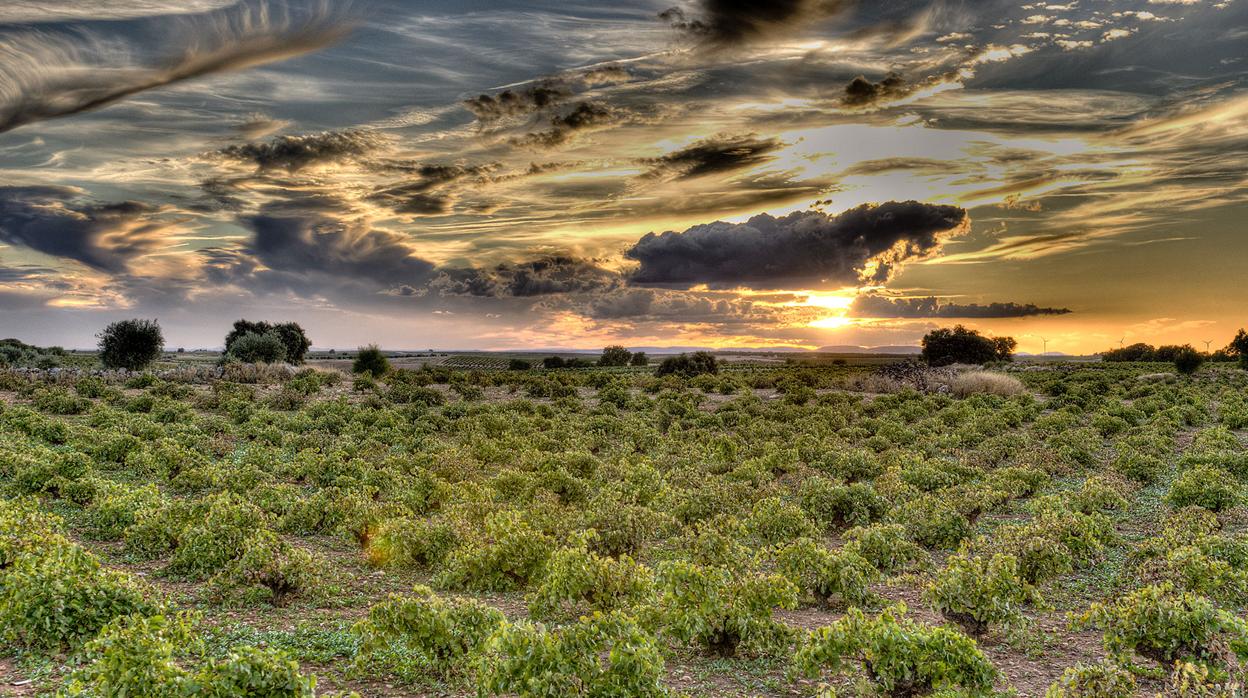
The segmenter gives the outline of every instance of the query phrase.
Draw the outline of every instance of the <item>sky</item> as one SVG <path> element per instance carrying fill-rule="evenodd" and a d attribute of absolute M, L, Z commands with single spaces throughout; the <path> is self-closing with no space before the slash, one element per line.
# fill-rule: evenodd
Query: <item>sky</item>
<path fill-rule="evenodd" d="M 929 330 L 958 323 L 1017 339 L 1021 352 L 1089 353 L 1137 341 L 1223 346 L 1247 320 L 1242 299 L 1248 263 L 1248 0 L 1075 0 L 1053 3 L 994 0 L 683 0 L 242 0 L 8 0 L 0 5 L 0 334 L 38 344 L 88 348 L 105 323 L 128 317 L 158 318 L 170 347 L 218 347 L 235 318 L 302 323 L 317 347 L 511 349 L 664 346 L 791 348 L 914 345 Z"/>

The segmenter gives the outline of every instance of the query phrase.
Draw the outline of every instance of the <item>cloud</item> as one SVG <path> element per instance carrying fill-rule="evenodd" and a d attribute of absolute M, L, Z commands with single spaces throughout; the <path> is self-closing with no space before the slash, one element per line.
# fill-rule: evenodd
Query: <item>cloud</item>
<path fill-rule="evenodd" d="M 385 140 L 375 132 L 360 130 L 346 130 L 300 135 L 281 136 L 264 143 L 249 143 L 230 146 L 217 152 L 224 157 L 253 164 L 261 171 L 281 169 L 294 173 L 311 166 L 341 161 L 362 156 L 380 147 Z"/>
<path fill-rule="evenodd" d="M 461 102 L 480 122 L 491 122 L 510 117 L 524 116 L 558 106 L 579 91 L 598 86 L 627 82 L 632 77 L 625 68 L 618 66 L 599 66 L 583 71 L 542 78 L 522 87 L 506 89 L 495 94 L 484 93 Z"/>
<path fill-rule="evenodd" d="M 775 138 L 762 139 L 754 133 L 736 136 L 720 135 L 698 141 L 689 146 L 656 158 L 645 159 L 641 162 L 652 167 L 644 177 L 664 180 L 685 179 L 746 168 L 767 161 L 768 155 L 782 148 L 786 144 Z"/>
<path fill-rule="evenodd" d="M 888 100 L 904 97 L 912 91 L 902 76 L 896 73 L 890 73 L 879 82 L 873 82 L 862 76 L 858 76 L 846 85 L 845 92 L 842 101 L 846 106 L 864 106 L 874 104 L 879 101 Z"/>
<path fill-rule="evenodd" d="M 98 270 L 117 273 L 125 271 L 132 260 L 158 249 L 163 243 L 163 235 L 172 225 L 166 221 L 156 220 L 151 217 L 161 209 L 135 201 L 100 203 L 84 201 L 82 192 L 75 188 L 55 186 L 0 187 L 0 241 L 23 246 L 48 255 L 72 259 Z"/>
<path fill-rule="evenodd" d="M 383 204 L 400 213 L 418 215 L 442 215 L 450 213 L 459 193 L 449 187 L 462 180 L 479 181 L 494 169 L 493 165 L 474 165 L 414 164 L 410 165 L 389 165 L 387 169 L 409 173 L 413 179 L 380 189 L 367 198 Z"/>
<path fill-rule="evenodd" d="M 779 219 L 763 213 L 742 224 L 719 222 L 695 226 L 683 232 L 648 233 L 624 254 L 641 265 L 630 276 L 632 283 L 684 287 L 701 284 L 717 287 L 783 288 L 795 285 L 881 283 L 889 279 L 895 267 L 906 261 L 925 258 L 935 253 L 946 238 L 963 232 L 970 223 L 964 208 L 907 201 L 861 206 L 833 216 L 817 211 L 794 212 Z"/>
<path fill-rule="evenodd" d="M 516 141 L 521 144 L 544 148 L 554 148 L 566 143 L 579 131 L 594 130 L 615 124 L 625 116 L 624 111 L 601 102 L 586 101 L 580 103 L 570 111 L 552 118 L 550 122 L 551 128 L 547 130 L 528 134 Z"/>
<path fill-rule="evenodd" d="M 6 67 L 0 75 L 0 133 L 40 120 L 67 116 L 107 105 L 144 91 L 208 75 L 274 62 L 321 49 L 341 39 L 349 30 L 343 11 L 324 1 L 310 9 L 268 0 L 249 0 L 206 13 L 150 19 L 147 31 L 161 43 L 153 49 L 138 39 L 103 34 L 84 26 L 56 33 L 48 31 L 24 31 L 0 37 L 0 63 Z"/>
<path fill-rule="evenodd" d="M 443 269 L 441 275 L 431 283 L 431 287 L 443 295 L 458 295 L 484 297 L 527 297 L 552 294 L 601 292 L 619 287 L 622 283 L 619 274 L 602 268 L 590 260 L 556 255 L 526 261 L 500 264 L 489 268 Z"/>
<path fill-rule="evenodd" d="M 1072 312 L 1069 308 L 1040 307 L 1033 304 L 1020 304 L 1012 302 L 995 302 L 983 305 L 975 304 L 940 303 L 936 297 L 914 298 L 901 298 L 872 293 L 857 296 L 847 313 L 850 317 L 873 318 L 964 318 L 973 319 L 1010 318 L 1068 314 Z"/>
<path fill-rule="evenodd" d="M 770 0 L 766 3 L 749 0 L 700 0 L 696 14 L 691 15 L 679 7 L 672 7 L 658 16 L 675 28 L 709 47 L 729 47 L 743 44 L 840 14 L 853 4 L 847 0 Z"/>

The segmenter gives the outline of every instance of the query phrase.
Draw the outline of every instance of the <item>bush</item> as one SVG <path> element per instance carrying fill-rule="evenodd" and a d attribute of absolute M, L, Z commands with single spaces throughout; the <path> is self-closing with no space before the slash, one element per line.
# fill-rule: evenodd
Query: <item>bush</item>
<path fill-rule="evenodd" d="M 887 574 L 914 563 L 928 561 L 928 553 L 907 537 L 905 527 L 899 524 L 876 524 L 871 526 L 857 527 L 846 531 L 847 549 L 851 548 L 881 572 Z"/>
<path fill-rule="evenodd" d="M 1005 374 L 985 371 L 970 371 L 959 375 L 953 380 L 951 387 L 952 393 L 958 397 L 966 397 L 977 394 L 986 394 L 1007 397 L 1022 394 L 1026 392 L 1024 385 L 1016 378 Z"/>
<path fill-rule="evenodd" d="M 12 565 L 0 572 L 0 628 L 6 641 L 21 646 L 52 650 L 74 645 L 89 639 L 114 618 L 134 613 L 153 613 L 157 607 L 146 600 L 143 588 L 130 575 L 103 567 L 93 555 L 62 539 L 43 549 L 18 557 Z"/>
<path fill-rule="evenodd" d="M 923 337 L 921 357 L 929 366 L 943 366 L 956 363 L 969 364 L 982 364 L 994 361 L 1010 361 L 1016 342 L 1010 337 L 993 338 L 985 337 L 976 331 L 959 325 L 952 328 L 943 328 L 934 330 Z"/>
<path fill-rule="evenodd" d="M 366 374 L 378 379 L 387 374 L 390 370 L 389 360 L 376 344 L 359 348 L 351 370 L 356 374 Z"/>
<path fill-rule="evenodd" d="M 825 669 L 844 674 L 847 662 L 860 662 L 870 678 L 884 695 L 899 697 L 916 696 L 957 689 L 964 695 L 989 696 L 998 672 L 971 638 L 948 628 L 928 626 L 903 617 L 905 605 L 896 610 L 886 610 L 879 617 L 868 619 L 859 609 L 851 608 L 845 617 L 829 626 L 812 631 L 800 645 L 793 658 L 794 668 L 810 678 L 818 678 Z"/>
<path fill-rule="evenodd" d="M 720 657 L 733 657 L 742 645 L 763 652 L 777 651 L 787 644 L 792 629 L 772 618 L 773 608 L 796 608 L 798 589 L 782 575 L 759 576 L 748 573 L 738 574 L 723 567 L 704 567 L 684 562 L 671 562 L 663 565 L 658 573 L 660 594 L 656 603 L 657 623 L 666 633 L 683 642 L 697 642 Z"/>
<path fill-rule="evenodd" d="M 861 556 L 850 546 L 834 551 L 829 550 L 810 538 L 802 538 L 779 550 L 776 555 L 777 568 L 804 593 L 809 593 L 822 603 L 829 604 L 834 597 L 839 597 L 843 604 L 856 606 L 865 605 L 875 600 L 876 596 L 868 587 L 880 578 L 879 571 L 867 560 Z"/>
<path fill-rule="evenodd" d="M 1080 664 L 1066 669 L 1060 678 L 1046 691 L 1045 698 L 1131 698 L 1137 695 L 1136 681 L 1132 674 L 1116 664 L 1107 661 L 1092 665 Z"/>
<path fill-rule="evenodd" d="M 532 368 L 531 362 L 515 358 L 509 359 L 508 370 L 515 371 L 526 371 Z"/>
<path fill-rule="evenodd" d="M 1172 361 L 1173 361 L 1177 372 L 1183 375 L 1192 375 L 1203 365 L 1205 358 L 1202 354 L 1189 345 L 1185 345 L 1174 354 Z"/>
<path fill-rule="evenodd" d="M 1205 664 L 1218 663 L 1214 644 L 1225 639 L 1233 652 L 1241 658 L 1248 658 L 1248 622 L 1216 607 L 1207 599 L 1188 592 L 1179 593 L 1171 583 L 1144 587 L 1109 604 L 1096 603 L 1074 621 L 1078 628 L 1094 627 L 1103 630 L 1103 644 L 1110 655 L 1126 661 L 1135 653 L 1168 667 L 1178 660 Z"/>
<path fill-rule="evenodd" d="M 416 586 L 411 597 L 391 595 L 384 601 L 371 607 L 366 618 L 356 623 L 352 630 L 359 643 L 352 670 L 359 672 L 371 667 L 378 667 L 395 673 L 406 681 L 428 676 L 446 679 L 463 678 L 473 658 L 486 640 L 506 621 L 501 612 L 475 600 L 438 597 L 428 587 Z"/>
<path fill-rule="evenodd" d="M 262 334 L 248 332 L 234 339 L 225 357 L 245 363 L 279 363 L 286 360 L 286 348 L 281 338 L 277 333 L 270 331 Z"/>
<path fill-rule="evenodd" d="M 267 322 L 253 322 L 245 320 L 239 320 L 234 323 L 232 330 L 226 337 L 224 343 L 224 354 L 239 356 L 239 360 L 248 363 L 264 362 L 273 363 L 283 360 L 292 364 L 302 364 L 311 343 L 302 327 L 296 323 L 292 322 L 271 324 Z M 261 335 L 273 335 L 282 344 L 282 358 L 274 359 L 259 359 L 243 358 L 240 354 L 246 350 L 240 349 L 236 352 L 236 343 L 248 334 Z M 272 348 L 265 351 L 273 352 Z"/>
<path fill-rule="evenodd" d="M 482 591 L 504 591 L 522 588 L 540 574 L 553 546 L 551 538 L 533 527 L 513 511 L 490 515 L 485 521 L 483 541 L 467 541 L 448 555 L 435 579 L 436 585 L 441 587 Z"/>
<path fill-rule="evenodd" d="M 481 695 L 514 695 L 520 698 L 544 698 L 558 696 L 625 696 L 642 698 L 667 696 L 667 692 L 662 683 L 664 668 L 662 651 L 656 641 L 625 615 L 596 613 L 573 624 L 554 629 L 526 622 L 505 625 L 488 643 L 479 664 L 478 689 Z"/>
<path fill-rule="evenodd" d="M 698 375 L 718 373 L 718 363 L 715 357 L 708 352 L 700 351 L 692 354 L 683 354 L 665 358 L 656 369 L 656 376 L 675 375 L 685 377 L 693 377 Z"/>
<path fill-rule="evenodd" d="M 154 320 L 131 319 L 110 323 L 98 336 L 99 358 L 104 367 L 112 369 L 141 370 L 160 358 L 164 340 L 160 325 Z"/>
<path fill-rule="evenodd" d="M 649 361 L 646 353 L 638 351 L 633 353 L 629 362 L 631 366 L 643 367 L 648 365 Z"/>
<path fill-rule="evenodd" d="M 1219 512 L 1234 506 L 1240 499 L 1240 487 L 1232 476 L 1220 468 L 1202 465 L 1190 469 L 1182 473 L 1172 484 L 1166 496 L 1166 502 L 1177 508 L 1193 505 L 1202 507 L 1214 512 Z"/>
<path fill-rule="evenodd" d="M 551 555 L 540 583 L 529 599 L 530 612 L 536 618 L 568 618 L 596 611 L 606 612 L 634 607 L 646 599 L 651 592 L 653 581 L 649 570 L 625 555 L 617 559 L 601 557 L 589 551 L 584 544 L 577 547 L 560 549 Z"/>
<path fill-rule="evenodd" d="M 618 367 L 628 365 L 632 358 L 632 354 L 627 348 L 617 345 L 614 345 L 605 347 L 597 363 L 598 366 L 607 367 Z"/>
<path fill-rule="evenodd" d="M 1007 625 L 1022 620 L 1022 607 L 1030 601 L 1038 601 L 1038 593 L 1020 576 L 1018 560 L 1011 555 L 997 554 L 991 557 L 958 555 L 950 558 L 945 568 L 941 570 L 926 591 L 926 597 L 945 618 L 958 624 L 973 636 L 981 636 L 990 625 Z"/>
<path fill-rule="evenodd" d="M 229 600 L 240 597 L 245 601 L 260 600 L 279 607 L 284 606 L 292 597 L 306 593 L 315 588 L 322 574 L 321 565 L 312 553 L 283 541 L 270 531 L 259 531 L 243 543 L 239 556 L 210 579 L 209 586 L 217 600 Z"/>

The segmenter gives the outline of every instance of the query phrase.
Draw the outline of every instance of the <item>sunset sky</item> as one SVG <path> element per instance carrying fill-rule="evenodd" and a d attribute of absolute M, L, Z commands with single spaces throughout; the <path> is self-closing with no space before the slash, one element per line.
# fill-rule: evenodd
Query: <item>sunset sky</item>
<path fill-rule="evenodd" d="M 170 347 L 214 347 L 236 318 L 298 321 L 319 347 L 596 348 L 612 342 L 633 346 L 784 347 L 915 344 L 931 328 L 958 323 L 1017 338 L 1020 351 L 1086 353 L 1137 341 L 1222 346 L 1248 319 L 1248 0 L 1073 0 L 1049 4 L 993 0 L 821 0 L 733 1 L 441 0 L 7 0 L 0 4 L 0 334 L 37 344 L 89 347 L 103 324 L 124 317 L 158 317 Z"/>

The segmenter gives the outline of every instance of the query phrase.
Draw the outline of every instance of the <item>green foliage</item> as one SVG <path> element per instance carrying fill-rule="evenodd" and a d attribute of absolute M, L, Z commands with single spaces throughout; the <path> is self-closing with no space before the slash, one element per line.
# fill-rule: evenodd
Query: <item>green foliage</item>
<path fill-rule="evenodd" d="M 1189 345 L 1185 345 L 1174 353 L 1172 360 L 1175 366 L 1177 372 L 1183 375 L 1193 375 L 1203 364 L 1206 357 Z"/>
<path fill-rule="evenodd" d="M 1102 662 L 1097 664 L 1087 665 L 1082 664 L 1068 668 L 1056 682 L 1047 689 L 1044 698 L 1131 698 L 1137 695 L 1137 687 L 1135 678 L 1132 674 L 1116 664 L 1108 662 Z"/>
<path fill-rule="evenodd" d="M 655 376 L 675 375 L 689 378 L 700 375 L 718 373 L 719 368 L 718 362 L 712 354 L 703 350 L 692 354 L 683 354 L 668 357 L 662 360 L 656 370 Z"/>
<path fill-rule="evenodd" d="M 215 574 L 242 554 L 247 541 L 264 528 L 267 521 L 265 513 L 253 503 L 227 493 L 213 496 L 204 502 L 202 517 L 187 526 L 175 535 L 176 547 L 167 569 L 168 574 L 193 579 L 201 579 Z"/>
<path fill-rule="evenodd" d="M 869 604 L 876 600 L 876 596 L 868 587 L 880 578 L 879 571 L 850 546 L 834 551 L 828 549 L 808 538 L 802 538 L 778 550 L 776 554 L 777 568 L 804 593 L 810 594 L 823 603 L 828 603 L 837 597 L 846 605 L 860 606 Z"/>
<path fill-rule="evenodd" d="M 352 366 L 352 372 L 356 374 L 368 375 L 374 378 L 379 378 L 386 375 L 390 370 L 389 360 L 376 344 L 359 348 Z"/>
<path fill-rule="evenodd" d="M 931 331 L 921 339 L 922 352 L 921 357 L 929 366 L 944 366 L 955 363 L 972 364 L 983 364 L 995 360 L 1010 361 L 1016 342 L 1010 337 L 992 338 L 984 337 L 976 331 L 959 325 L 952 328 L 943 328 Z"/>
<path fill-rule="evenodd" d="M 905 607 L 896 610 L 890 608 L 874 618 L 868 618 L 859 609 L 851 608 L 845 617 L 833 624 L 813 631 L 799 646 L 793 658 L 794 669 L 811 678 L 818 678 L 824 671 L 845 672 L 849 662 L 861 663 L 870 678 L 883 694 L 900 698 L 956 689 L 963 695 L 988 696 L 998 672 L 972 639 L 951 629 L 924 625 L 904 617 Z"/>
<path fill-rule="evenodd" d="M 444 588 L 489 591 L 503 591 L 523 588 L 540 574 L 553 547 L 552 539 L 534 527 L 515 512 L 502 512 L 488 517 L 485 521 L 482 539 L 461 545 L 449 554 L 435 578 L 435 585 Z"/>
<path fill-rule="evenodd" d="M 599 366 L 608 367 L 618 367 L 628 365 L 632 358 L 632 354 L 627 348 L 618 345 L 606 346 L 597 362 Z"/>
<path fill-rule="evenodd" d="M 1039 595 L 1020 575 L 1018 559 L 1011 555 L 997 554 L 990 557 L 958 555 L 951 557 L 927 589 L 925 596 L 945 618 L 958 624 L 975 637 L 981 636 L 990 626 L 1016 624 L 1023 618 L 1022 611 L 1025 604 L 1039 602 Z"/>
<path fill-rule="evenodd" d="M 236 321 L 224 341 L 224 353 L 246 363 L 285 361 L 294 364 L 302 364 L 311 343 L 301 325 L 293 322 L 271 324 L 263 321 L 254 322 L 241 319 Z M 263 347 L 255 344 L 255 339 L 246 340 L 246 344 L 240 346 L 240 342 L 249 335 L 275 338 L 281 345 L 280 352 L 266 339 Z M 270 358 L 280 354 L 279 358 Z"/>
<path fill-rule="evenodd" d="M 782 575 L 759 575 L 746 571 L 734 571 L 720 567 L 705 567 L 684 562 L 671 562 L 662 564 L 658 572 L 659 597 L 652 612 L 659 627 L 668 635 L 682 642 L 697 643 L 718 656 L 733 657 L 741 646 L 764 653 L 779 651 L 787 642 L 792 629 L 772 618 L 774 608 L 795 608 L 798 601 L 798 588 Z"/>
<path fill-rule="evenodd" d="M 1241 500 L 1241 487 L 1229 473 L 1217 467 L 1201 465 L 1187 470 L 1176 478 L 1166 496 L 1166 501 L 1174 507 L 1199 506 L 1214 512 L 1220 512 L 1233 506 Z"/>
<path fill-rule="evenodd" d="M 595 613 L 572 624 L 555 629 L 529 623 L 506 624 L 488 643 L 479 664 L 478 690 L 481 695 L 514 695 L 520 698 L 561 698 L 565 696 L 581 696 L 588 698 L 660 697 L 668 694 L 661 683 L 664 666 L 661 649 L 653 637 L 646 633 L 629 617 L 618 613 L 608 614 Z"/>
<path fill-rule="evenodd" d="M 1096 603 L 1075 619 L 1076 628 L 1094 627 L 1102 630 L 1105 649 L 1112 655 L 1126 661 L 1135 653 L 1168 667 L 1179 660 L 1206 664 L 1217 663 L 1214 642 L 1226 641 L 1233 652 L 1241 658 L 1248 658 L 1248 622 L 1214 606 L 1210 601 L 1193 593 L 1177 591 L 1172 584 L 1166 583 L 1141 588 L 1111 603 Z"/>
<path fill-rule="evenodd" d="M 230 344 L 225 356 L 226 360 L 234 360 L 246 363 L 279 363 L 286 360 L 286 348 L 280 336 L 275 332 L 270 331 L 265 333 L 247 332 L 234 339 Z"/>
<path fill-rule="evenodd" d="M 506 622 L 502 613 L 477 601 L 468 599 L 439 597 L 426 587 L 416 586 L 411 597 L 391 595 L 384 601 L 369 608 L 367 617 L 354 625 L 352 632 L 359 640 L 357 653 L 353 661 L 353 670 L 359 673 L 371 668 L 380 668 L 408 681 L 429 677 L 446 679 L 463 678 L 483 643 Z"/>
<path fill-rule="evenodd" d="M 145 368 L 161 356 L 164 341 L 161 329 L 155 320 L 130 319 L 112 322 L 98 335 L 99 359 L 106 368 L 137 371 Z"/>
<path fill-rule="evenodd" d="M 802 509 L 820 524 L 826 527 L 840 527 L 868 525 L 882 518 L 888 507 L 887 503 L 870 483 L 860 482 L 841 486 L 823 477 L 806 478 L 799 488 L 799 498 Z"/>
<path fill-rule="evenodd" d="M 774 496 L 758 501 L 745 522 L 746 531 L 765 544 L 774 544 L 786 542 L 804 536 L 813 535 L 815 528 L 813 524 L 799 507 L 782 501 Z"/>
<path fill-rule="evenodd" d="M 881 572 L 887 574 L 905 567 L 913 563 L 926 562 L 929 558 L 928 553 L 908 537 L 905 527 L 899 524 L 876 524 L 869 526 L 853 528 L 845 532 L 845 537 L 848 542 L 847 546 Z"/>
<path fill-rule="evenodd" d="M 529 598 L 530 613 L 536 618 L 565 618 L 596 611 L 607 612 L 635 607 L 650 596 L 654 581 L 649 570 L 626 555 L 617 559 L 602 557 L 589 551 L 584 543 L 578 546 L 560 549 L 551 555 L 539 584 Z"/>
<path fill-rule="evenodd" d="M 216 598 L 223 600 L 240 599 L 244 601 L 261 600 L 276 606 L 284 606 L 293 597 L 306 594 L 315 589 L 323 575 L 322 564 L 312 553 L 280 539 L 270 531 L 260 530 L 245 540 L 237 557 L 211 578 L 209 587 Z"/>

